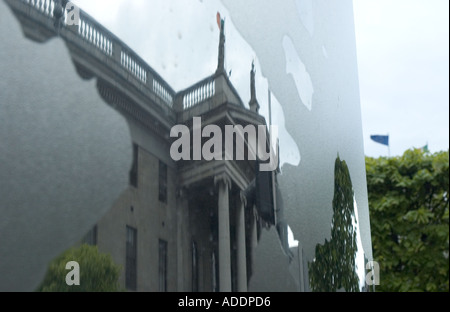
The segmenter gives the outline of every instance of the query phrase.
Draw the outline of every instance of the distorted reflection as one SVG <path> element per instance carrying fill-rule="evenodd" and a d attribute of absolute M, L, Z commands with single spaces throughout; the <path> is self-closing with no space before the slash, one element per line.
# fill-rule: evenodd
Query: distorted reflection
<path fill-rule="evenodd" d="M 335 162 L 334 195 L 332 204 L 333 210 L 333 215 L 331 227 L 331 236 L 330 241 L 326 239 L 323 245 L 320 244 L 316 245 L 315 254 L 315 258 L 308 266 L 311 290 L 315 291 L 337 291 L 341 290 L 350 291 L 359 291 L 359 279 L 355 270 L 356 265 L 357 241 L 356 242 L 357 233 L 354 225 L 355 215 L 353 189 L 349 171 L 345 160 L 341 160 L 338 156 Z"/>
<path fill-rule="evenodd" d="M 174 1 L 145 1 L 137 5 L 121 0 L 115 14 L 109 14 L 99 1 L 73 1 L 81 6 L 78 26 L 61 23 L 55 31 L 53 24 L 56 0 L 0 0 L 0 5 L 11 7 L 0 11 L 7 50 L 0 59 L 0 69 L 12 74 L 1 82 L 0 106 L 7 107 L 6 114 L 0 115 L 0 143 L 9 142 L 0 153 L 0 173 L 5 172 L 0 181 L 0 209 L 4 218 L 0 222 L 0 236 L 17 237 L 23 242 L 0 246 L 0 277 L 15 281 L 16 285 L 0 280 L 0 289 L 33 289 L 40 276 L 29 276 L 32 266 L 22 272 L 22 263 L 35 255 L 46 255 L 35 266 L 42 270 L 52 254 L 73 243 L 93 225 L 83 242 L 95 245 L 123 268 L 118 283 L 128 291 L 358 291 L 364 287 L 364 248 L 371 260 L 371 250 L 360 121 L 356 60 L 348 51 L 353 48 L 353 28 L 341 21 L 350 19 L 351 3 L 335 4 L 309 0 L 290 0 L 282 3 L 268 0 L 192 2 L 188 5 Z M 279 130 L 279 139 L 261 140 L 261 147 L 275 150 L 278 167 L 272 171 L 258 170 L 261 159 L 246 157 L 257 148 L 251 130 L 266 124 L 269 137 Z M 11 194 L 21 198 L 38 187 L 43 188 L 25 204 L 5 203 Z M 40 136 L 44 144 L 28 135 L 48 128 L 49 134 Z M 138 27 L 152 30 L 144 37 L 129 23 L 130 17 Z M 222 133 L 234 128 L 229 145 L 223 144 Z M 2 206 L 19 221 L 3 225 L 9 218 Z M 30 158 L 30 146 L 41 152 Z M 172 135 L 172 129 L 183 129 L 178 137 Z M 65 179 L 57 179 L 48 173 L 62 174 Z M 37 46 L 28 39 L 48 43 Z M 31 229 L 26 237 L 21 234 L 22 229 Z M 175 139 L 182 147 L 172 149 Z M 242 158 L 233 156 L 244 150 Z M 66 163 L 56 158 L 61 153 Z"/>

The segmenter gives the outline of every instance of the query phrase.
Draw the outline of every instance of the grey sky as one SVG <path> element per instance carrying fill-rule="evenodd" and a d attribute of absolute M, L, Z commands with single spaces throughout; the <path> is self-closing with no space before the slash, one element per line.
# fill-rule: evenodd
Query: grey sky
<path fill-rule="evenodd" d="M 353 0 L 354 8 L 365 154 L 369 156 L 387 156 L 388 148 L 369 139 L 372 134 L 390 134 L 390 155 L 401 155 L 407 148 L 424 146 L 427 142 L 431 152 L 449 149 L 449 1 L 442 0 Z M 152 1 L 150 6 L 148 0 L 112 0 L 107 2 L 87 0 L 73 1 L 106 26 L 134 49 L 178 91 L 215 72 L 217 61 L 218 31 L 213 12 L 220 11 L 226 18 L 227 12 L 219 1 L 193 0 L 180 11 L 180 6 L 172 5 L 173 1 Z M 231 30 L 227 35 L 227 50 L 240 53 L 227 53 L 226 57 L 232 71 L 231 79 L 240 92 L 244 103 L 249 102 L 248 77 L 251 61 L 255 57 L 249 45 Z M 267 82 L 260 76 L 257 89 L 267 91 Z M 300 156 L 295 151 L 289 156 L 291 164 L 297 162 Z M 258 96 L 261 104 L 266 102 L 267 94 L 261 91 Z M 211 16 L 206 23 L 199 23 L 198 15 Z M 274 120 L 282 121 L 284 116 L 274 116 Z M 169 36 L 178 40 L 164 40 Z M 262 105 L 263 115 L 267 109 Z M 151 30 L 157 25 L 158 31 Z M 288 142 L 290 136 L 284 136 Z M 283 145 L 294 143 L 290 141 Z"/>
<path fill-rule="evenodd" d="M 176 0 L 155 0 L 151 1 L 137 0 L 130 1 L 118 0 L 112 0 L 106 5 L 100 1 L 79 0 L 74 2 L 114 33 L 132 48 L 176 90 L 179 91 L 214 73 L 217 66 L 219 35 L 216 15 L 219 11 L 221 16 L 227 20 L 225 28 L 226 39 L 225 62 L 225 68 L 231 74 L 230 79 L 238 91 L 245 105 L 250 101 L 250 73 L 252 61 L 255 60 L 257 97 L 261 107 L 260 113 L 268 119 L 268 86 L 267 79 L 261 75 L 261 70 L 258 59 L 250 46 L 239 34 L 232 24 L 227 10 L 219 0 L 201 1 L 191 1 L 188 6 Z M 300 159 L 300 151 L 295 142 L 285 129 L 283 112 L 279 103 L 276 98 L 272 95 L 272 124 L 277 125 L 280 141 L 280 160 L 298 166 Z"/>
<path fill-rule="evenodd" d="M 391 155 L 400 155 L 407 149 L 413 147 L 422 147 L 428 142 L 431 153 L 449 148 L 449 0 L 353 0 L 354 6 L 362 113 L 366 155 L 372 156 L 387 155 L 387 147 L 369 140 L 371 134 L 389 134 Z"/>

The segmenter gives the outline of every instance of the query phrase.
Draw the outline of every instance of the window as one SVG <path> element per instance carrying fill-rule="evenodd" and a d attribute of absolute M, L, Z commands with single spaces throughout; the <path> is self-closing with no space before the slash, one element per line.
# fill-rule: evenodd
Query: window
<path fill-rule="evenodd" d="M 159 201 L 166 203 L 167 201 L 167 165 L 161 161 L 159 161 Z"/>
<path fill-rule="evenodd" d="M 138 187 L 138 145 L 134 143 L 133 144 L 133 159 L 132 166 L 130 170 L 129 177 L 129 182 L 131 186 Z"/>
<path fill-rule="evenodd" d="M 159 242 L 159 291 L 164 292 L 168 291 L 167 290 L 167 242 L 163 240 L 160 239 Z"/>
<path fill-rule="evenodd" d="M 198 258 L 198 252 L 197 245 L 195 241 L 193 241 L 192 244 L 192 292 L 198 292 L 199 290 L 199 277 Z"/>
<path fill-rule="evenodd" d="M 84 237 L 82 242 L 89 245 L 97 245 L 97 225 L 95 225 Z"/>
<path fill-rule="evenodd" d="M 126 288 L 132 290 L 137 290 L 137 229 L 127 226 L 126 229 L 126 284 Z"/>

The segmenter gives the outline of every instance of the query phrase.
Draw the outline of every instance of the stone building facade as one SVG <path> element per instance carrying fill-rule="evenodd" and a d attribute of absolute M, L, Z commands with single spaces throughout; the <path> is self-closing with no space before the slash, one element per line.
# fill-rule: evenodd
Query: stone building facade
<path fill-rule="evenodd" d="M 226 160 L 224 143 L 221 160 L 186 160 L 174 161 L 169 153 L 175 138 L 169 137 L 170 129 L 164 121 L 149 113 L 146 124 L 130 112 L 134 111 L 132 101 L 109 85 L 100 83 L 99 90 L 106 102 L 115 107 L 127 118 L 133 140 L 133 161 L 130 171 L 130 185 L 120 196 L 111 209 L 88 234 L 85 240 L 98 245 L 100 251 L 111 254 L 115 262 L 123 267 L 120 279 L 120 284 L 130 291 L 246 291 L 252 268 L 252 256 L 258 241 L 258 232 L 264 226 L 275 225 L 275 211 L 262 215 L 255 202 L 255 186 L 258 174 L 257 161 L 251 160 Z M 201 129 L 208 125 L 218 125 L 224 134 L 226 125 L 255 126 L 266 125 L 265 119 L 258 113 L 259 107 L 255 92 L 254 69 L 250 72 L 251 99 L 247 110 L 224 70 L 224 51 L 225 47 L 224 24 L 222 20 L 220 37 L 218 66 L 216 72 L 193 86 L 176 94 L 173 99 L 173 108 L 175 112 L 175 123 L 187 126 L 190 130 L 191 142 L 195 140 L 194 117 L 201 117 Z M 266 172 L 266 189 L 273 193 L 273 172 Z M 243 139 L 245 155 L 249 155 L 248 135 Z M 245 134 L 237 132 L 233 138 L 234 152 L 239 148 L 236 143 L 237 137 Z M 127 102 L 128 108 L 123 108 L 122 102 Z M 266 148 L 270 144 L 267 134 Z M 269 210 L 274 207 L 269 203 Z"/>

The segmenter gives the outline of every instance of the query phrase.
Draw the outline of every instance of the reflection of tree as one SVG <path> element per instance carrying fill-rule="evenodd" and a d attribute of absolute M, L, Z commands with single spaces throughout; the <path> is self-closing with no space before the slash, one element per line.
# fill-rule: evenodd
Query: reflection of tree
<path fill-rule="evenodd" d="M 121 267 L 115 263 L 110 255 L 99 252 L 97 246 L 84 244 L 80 246 L 71 248 L 65 251 L 52 261 L 49 265 L 45 278 L 37 290 L 41 292 L 111 292 L 122 291 L 118 283 Z M 66 276 L 71 272 L 66 267 L 67 263 L 71 261 L 75 261 L 79 263 L 80 285 L 73 285 L 71 286 L 66 283 Z"/>
<path fill-rule="evenodd" d="M 325 240 L 325 244 L 316 246 L 315 255 L 315 259 L 308 265 L 309 271 L 310 284 L 313 291 L 336 291 L 342 289 L 348 291 L 358 291 L 359 280 L 355 268 L 355 261 L 357 249 L 356 238 L 356 231 L 353 224 L 354 216 L 354 207 L 352 183 L 347 165 L 345 161 L 341 161 L 338 155 L 335 164 L 335 178 L 334 195 L 332 204 L 333 208 L 333 215 L 330 241 Z"/>

